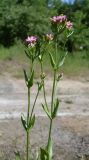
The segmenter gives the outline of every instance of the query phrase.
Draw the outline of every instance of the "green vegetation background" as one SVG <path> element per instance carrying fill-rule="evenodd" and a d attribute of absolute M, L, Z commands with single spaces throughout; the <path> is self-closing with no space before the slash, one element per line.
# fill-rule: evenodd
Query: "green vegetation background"
<path fill-rule="evenodd" d="M 73 22 L 74 26 L 74 32 L 73 36 L 69 39 L 66 45 L 69 52 L 67 59 L 64 66 L 61 70 L 67 75 L 79 75 L 84 76 L 88 75 L 89 65 L 89 0 L 75 0 L 75 3 L 71 5 L 71 4 L 62 3 L 61 0 L 53 0 L 55 1 L 44 0 L 0 0 L 0 71 L 1 73 L 5 72 L 9 72 L 15 76 L 19 77 L 21 76 L 20 72 L 22 68 L 23 67 L 27 67 L 27 60 L 24 53 L 24 48 L 21 42 L 25 42 L 24 41 L 28 34 L 29 35 L 37 35 L 41 36 L 44 34 L 49 33 L 51 32 L 50 27 L 50 19 L 53 15 L 62 14 L 62 13 L 67 15 L 69 19 Z M 47 64 L 45 68 L 49 73 L 49 70 L 47 58 L 47 52 L 45 58 Z M 59 51 L 59 55 L 61 53 L 62 55 L 62 51 Z"/>

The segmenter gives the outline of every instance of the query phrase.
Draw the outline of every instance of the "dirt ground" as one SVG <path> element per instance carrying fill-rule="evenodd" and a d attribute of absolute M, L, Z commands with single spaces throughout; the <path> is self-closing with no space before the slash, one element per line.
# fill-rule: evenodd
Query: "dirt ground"
<path fill-rule="evenodd" d="M 60 100 L 60 108 L 58 113 L 58 117 L 55 119 L 54 124 L 53 131 L 54 153 L 54 160 L 89 160 L 89 80 L 84 78 L 79 80 L 74 80 L 65 78 L 59 82 L 57 89 L 57 95 L 56 95 Z M 22 126 L 20 120 L 21 113 L 22 113 L 26 114 L 27 108 L 27 90 L 23 79 L 16 79 L 7 74 L 3 74 L 0 78 L 0 160 L 14 160 L 14 152 L 18 150 L 19 150 L 22 156 L 23 157 L 25 150 L 25 134 Z M 32 147 L 32 152 L 36 153 L 37 149 L 38 151 L 39 146 L 45 146 L 45 145 L 47 141 L 49 122 L 42 109 L 41 104 L 42 103 L 44 103 L 42 96 L 42 91 L 39 96 L 35 110 L 36 117 L 37 117 L 35 126 L 30 135 L 31 139 L 30 139 Z M 52 82 L 50 78 L 46 80 L 46 88 L 47 100 L 50 105 L 50 99 Z M 32 94 L 31 103 L 33 103 L 37 88 L 36 89 L 36 85 L 32 88 Z"/>

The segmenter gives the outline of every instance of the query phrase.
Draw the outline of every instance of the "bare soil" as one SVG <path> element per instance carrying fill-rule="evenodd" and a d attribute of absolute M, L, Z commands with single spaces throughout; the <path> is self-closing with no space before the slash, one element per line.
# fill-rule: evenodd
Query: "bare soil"
<path fill-rule="evenodd" d="M 57 87 L 57 95 L 56 95 L 60 100 L 60 106 L 58 114 L 58 116 L 54 121 L 53 128 L 54 156 L 53 160 L 76 160 L 80 159 L 84 160 L 89 160 L 89 80 L 81 79 L 83 80 L 75 80 L 63 78 L 65 79 L 60 81 Z M 25 133 L 21 124 L 20 119 L 21 113 L 22 113 L 26 114 L 27 108 L 27 91 L 24 80 L 20 79 L 19 80 L 14 78 L 7 74 L 5 74 L 0 77 L 0 160 L 13 160 L 15 159 L 14 154 L 15 151 L 20 151 L 22 158 L 22 160 L 24 159 L 25 149 Z M 31 133 L 30 138 L 32 149 L 32 153 L 36 153 L 39 147 L 44 147 L 47 141 L 49 122 L 41 107 L 41 103 L 44 103 L 42 96 L 42 90 L 41 92 L 35 109 L 36 119 L 36 123 L 34 128 Z M 49 77 L 49 79 L 46 79 L 46 90 L 47 100 L 50 105 L 50 100 L 52 81 Z M 32 94 L 31 103 L 33 103 L 37 88 L 36 85 L 32 88 Z"/>

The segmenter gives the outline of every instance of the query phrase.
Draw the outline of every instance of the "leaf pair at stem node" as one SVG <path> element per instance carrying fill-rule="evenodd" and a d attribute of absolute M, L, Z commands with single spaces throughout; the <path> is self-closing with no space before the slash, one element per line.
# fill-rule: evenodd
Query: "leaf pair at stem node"
<path fill-rule="evenodd" d="M 26 85 L 29 89 L 30 88 L 33 86 L 34 72 L 34 70 L 31 71 L 31 74 L 29 79 L 25 70 L 23 70 L 24 72 L 24 74 Z"/>
<path fill-rule="evenodd" d="M 50 119 L 54 119 L 56 116 L 58 111 L 59 103 L 59 99 L 57 98 L 54 104 L 52 114 L 50 111 L 48 107 L 48 106 L 42 104 L 42 107 L 45 112 L 49 118 Z"/>
<path fill-rule="evenodd" d="M 26 132 L 33 128 L 33 127 L 35 123 L 35 115 L 32 115 L 34 116 L 30 118 L 28 122 L 27 124 L 27 122 L 24 115 L 22 113 L 21 117 L 21 121 L 23 126 L 26 131 Z"/>

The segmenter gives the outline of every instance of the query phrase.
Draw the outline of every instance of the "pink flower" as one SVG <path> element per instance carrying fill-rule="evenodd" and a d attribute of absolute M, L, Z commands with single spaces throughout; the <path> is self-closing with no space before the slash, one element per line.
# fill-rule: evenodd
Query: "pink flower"
<path fill-rule="evenodd" d="M 51 22 L 55 24 L 62 23 L 66 21 L 67 19 L 66 15 L 61 15 L 59 16 L 55 16 L 51 18 Z"/>
<path fill-rule="evenodd" d="M 37 41 L 37 37 L 35 36 L 29 36 L 31 37 L 28 36 L 26 40 L 27 44 L 33 47 Z"/>
<path fill-rule="evenodd" d="M 51 34 L 46 34 L 46 40 L 51 41 L 53 40 L 53 35 Z"/>
<path fill-rule="evenodd" d="M 57 16 L 55 16 L 51 18 L 51 20 L 53 23 L 57 23 Z"/>
<path fill-rule="evenodd" d="M 57 16 L 57 21 L 61 23 L 66 21 L 67 19 L 68 18 L 64 15 L 60 15 L 62 16 Z"/>
<path fill-rule="evenodd" d="M 72 29 L 73 25 L 73 23 L 69 21 L 66 23 L 66 28 L 68 29 Z"/>

